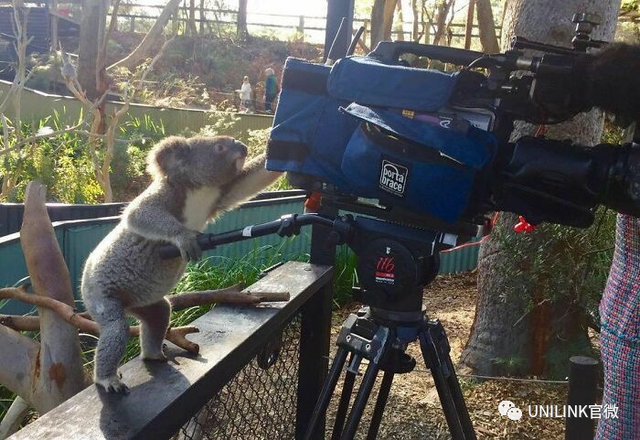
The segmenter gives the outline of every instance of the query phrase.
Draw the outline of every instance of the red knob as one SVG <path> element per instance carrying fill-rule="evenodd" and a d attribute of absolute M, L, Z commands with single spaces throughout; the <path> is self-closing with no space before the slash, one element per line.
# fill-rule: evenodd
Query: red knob
<path fill-rule="evenodd" d="M 518 217 L 519 221 L 514 227 L 514 231 L 517 233 L 530 233 L 536 230 L 536 226 L 532 225 L 526 221 L 525 217 L 521 216 Z"/>
<path fill-rule="evenodd" d="M 306 213 L 307 212 L 318 212 L 319 208 L 321 204 L 322 197 L 321 193 L 317 192 L 312 192 L 305 202 Z"/>

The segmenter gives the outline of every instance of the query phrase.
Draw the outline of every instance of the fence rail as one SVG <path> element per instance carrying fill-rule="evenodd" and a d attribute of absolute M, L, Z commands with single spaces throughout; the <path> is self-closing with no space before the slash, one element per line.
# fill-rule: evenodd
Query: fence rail
<path fill-rule="evenodd" d="M 247 18 L 248 27 L 280 30 L 285 29 L 295 30 L 299 35 L 303 39 L 306 31 L 322 33 L 326 31 L 326 17 L 322 16 L 296 15 L 280 13 L 260 12 L 249 12 Z M 156 20 L 164 6 L 159 4 L 141 5 L 130 3 L 120 4 L 118 16 L 124 23 L 128 23 L 128 32 L 136 32 L 136 23 L 142 20 L 151 22 Z M 237 22 L 237 11 L 228 9 L 215 9 L 200 7 L 194 9 L 193 21 L 200 25 L 200 32 L 202 32 L 205 25 L 211 26 L 235 26 Z M 400 23 L 395 22 L 391 34 L 397 38 L 410 40 L 413 32 L 405 29 L 413 29 L 413 21 L 404 21 Z M 185 23 L 184 29 L 187 29 L 186 23 L 190 20 L 191 12 L 190 7 L 180 6 L 172 19 L 174 33 L 178 32 L 178 23 Z M 450 30 L 449 37 L 454 38 L 460 38 L 465 37 L 466 23 L 454 22 L 447 25 Z M 369 44 L 367 37 L 370 26 L 370 19 L 365 17 L 355 17 L 353 21 L 354 26 L 364 26 L 366 30 L 363 40 L 365 44 Z M 435 31 L 429 22 L 425 25 L 426 31 L 422 36 L 422 40 L 429 39 L 435 35 Z M 478 24 L 472 24 L 471 39 L 479 39 L 479 28 Z M 501 34 L 502 26 L 496 26 L 496 32 L 499 40 Z M 141 13 L 145 9 L 156 9 L 157 13 Z M 287 23 L 276 23 L 269 19 L 278 19 Z M 124 30 L 119 23 L 119 29 Z M 128 9 L 128 12 L 121 12 Z M 314 23 L 310 25 L 310 21 Z"/>
<path fill-rule="evenodd" d="M 16 433 L 12 440 L 30 439 L 53 440 L 73 438 L 77 440 L 122 439 L 221 439 L 246 438 L 239 429 L 251 429 L 252 438 L 292 438 L 296 409 L 305 385 L 298 382 L 299 373 L 311 366 L 299 361 L 296 352 L 305 339 L 299 330 L 301 309 L 315 294 L 322 294 L 322 289 L 333 277 L 333 268 L 302 263 L 290 262 L 270 272 L 250 288 L 257 291 L 289 291 L 292 299 L 285 303 L 269 303 L 256 308 L 220 305 L 192 323 L 201 331 L 189 338 L 201 347 L 198 356 L 190 355 L 170 344 L 166 351 L 170 361 L 166 363 L 144 363 L 138 357 L 121 368 L 123 380 L 132 389 L 126 397 L 105 394 L 95 386 L 89 387 Z M 215 417 L 217 409 L 223 414 L 222 420 Z M 257 436 L 261 432 L 268 435 Z"/>

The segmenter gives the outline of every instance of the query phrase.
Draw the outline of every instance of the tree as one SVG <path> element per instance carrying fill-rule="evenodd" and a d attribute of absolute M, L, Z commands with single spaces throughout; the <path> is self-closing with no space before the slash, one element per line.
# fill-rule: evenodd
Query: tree
<path fill-rule="evenodd" d="M 378 43 L 384 39 L 384 12 L 385 8 L 386 0 L 374 0 L 371 15 L 371 20 L 370 47 L 375 48 Z"/>
<path fill-rule="evenodd" d="M 480 38 L 483 49 L 485 53 L 495 53 L 499 52 L 499 46 L 496 34 L 494 18 L 491 4 L 491 0 L 477 0 L 477 4 L 476 6 Z"/>
<path fill-rule="evenodd" d="M 105 11 L 105 4 L 104 0 L 84 0 L 82 6 L 82 10 L 80 30 L 80 39 L 78 51 L 78 63 L 77 76 L 80 83 L 86 94 L 88 99 L 93 100 L 97 99 L 99 95 L 97 80 L 97 62 L 99 55 L 99 50 L 103 40 L 106 16 Z"/>
<path fill-rule="evenodd" d="M 107 71 L 121 66 L 125 67 L 132 71 L 140 64 L 149 57 L 151 50 L 161 36 L 166 25 L 173 15 L 179 8 L 181 0 L 170 0 L 166 5 L 148 33 L 136 48 L 126 57 L 108 67 Z"/>
<path fill-rule="evenodd" d="M 237 35 L 238 39 L 242 40 L 246 40 L 249 36 L 248 32 L 247 21 L 247 6 L 248 0 L 239 0 L 239 3 L 237 19 Z"/>
<path fill-rule="evenodd" d="M 445 44 L 444 37 L 448 27 L 447 18 L 455 0 L 439 0 L 437 8 L 437 14 L 435 22 L 435 32 L 433 40 L 433 45 Z"/>
<path fill-rule="evenodd" d="M 481 248 L 478 271 L 478 297 L 475 317 L 470 336 L 461 356 L 461 364 L 480 374 L 502 374 L 504 365 L 515 367 L 511 372 L 525 374 L 542 374 L 550 370 L 551 352 L 565 355 L 569 349 L 587 341 L 586 328 L 586 315 L 580 305 L 580 273 L 573 278 L 566 275 L 555 273 L 553 265 L 559 262 L 552 257 L 568 250 L 560 249 L 554 234 L 559 228 L 542 227 L 532 234 L 515 235 L 512 228 L 516 221 L 515 215 L 501 213 L 494 232 Z M 594 33 L 594 38 L 609 40 L 613 38 L 620 0 L 568 0 L 561 2 L 553 0 L 512 0 L 508 3 L 502 40 L 504 49 L 514 34 L 546 43 L 567 45 L 572 37 L 574 26 L 571 22 L 572 14 L 581 11 L 598 13 L 604 22 Z M 581 115 L 566 123 L 548 128 L 547 136 L 551 138 L 570 139 L 585 145 L 595 145 L 600 141 L 603 124 L 602 114 L 596 111 Z M 520 122 L 513 133 L 514 139 L 533 132 L 535 127 Z M 558 292 L 549 292 L 554 278 L 561 287 Z"/>
<path fill-rule="evenodd" d="M 188 24 L 189 34 L 193 37 L 197 36 L 197 31 L 195 13 L 195 0 L 190 0 L 189 3 L 189 11 Z"/>

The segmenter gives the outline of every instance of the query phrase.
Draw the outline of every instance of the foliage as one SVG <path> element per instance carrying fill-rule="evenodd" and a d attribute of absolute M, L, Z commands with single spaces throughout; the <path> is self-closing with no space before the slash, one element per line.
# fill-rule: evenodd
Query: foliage
<path fill-rule="evenodd" d="M 336 256 L 336 274 L 335 289 L 333 303 L 336 309 L 343 307 L 353 302 L 352 289 L 357 284 L 357 276 L 356 272 L 357 258 L 354 252 L 350 250 L 347 246 L 343 246 L 338 249 Z"/>
<path fill-rule="evenodd" d="M 288 55 L 309 59 L 319 59 L 321 55 L 321 47 L 301 42 L 285 42 L 267 38 L 252 38 L 240 45 L 228 38 L 224 32 L 218 38 L 179 36 L 167 47 L 163 56 L 158 62 L 139 95 L 141 101 L 150 104 L 182 107 L 189 106 L 202 108 L 227 109 L 233 103 L 235 90 L 240 86 L 244 75 L 249 76 L 255 95 L 260 96 L 264 80 L 264 70 L 268 67 L 273 67 L 278 76 Z M 116 40 L 121 40 L 122 52 L 124 55 L 137 44 L 137 40 L 128 41 L 123 35 L 115 35 Z M 122 86 L 124 77 L 116 75 L 116 81 Z"/>
<path fill-rule="evenodd" d="M 17 178 L 18 183 L 7 201 L 22 201 L 27 183 L 31 180 L 39 180 L 49 188 L 48 192 L 50 200 L 68 203 L 98 203 L 101 190 L 94 178 L 92 165 L 85 148 L 84 139 L 76 133 L 66 133 L 61 135 L 43 138 L 25 147 L 23 151 L 16 151 L 4 156 L 4 160 L 0 165 L 0 175 Z M 46 118 L 32 125 L 24 123 L 20 128 L 23 138 L 39 133 L 44 133 L 62 128 L 58 113 L 54 113 L 53 117 Z M 8 120 L 8 126 L 2 129 L 8 131 L 9 145 L 14 144 L 15 131 Z"/>
<path fill-rule="evenodd" d="M 596 214 L 594 225 L 586 229 L 574 228 L 549 224 L 540 224 L 534 234 L 524 234 L 517 236 L 509 231 L 510 227 L 498 226 L 492 233 L 492 238 L 501 242 L 506 252 L 513 256 L 509 264 L 499 267 L 500 272 L 508 280 L 507 289 L 501 294 L 506 302 L 516 295 L 520 297 L 525 296 L 529 301 L 526 313 L 543 300 L 553 303 L 563 303 L 567 301 L 585 309 L 590 314 L 596 316 L 599 302 L 608 274 L 612 258 L 615 229 L 615 212 L 601 208 Z"/>
<path fill-rule="evenodd" d="M 622 0 L 621 5 L 621 10 L 626 11 L 639 11 L 640 1 L 636 0 Z"/>
<path fill-rule="evenodd" d="M 26 152 L 9 154 L 0 164 L 0 176 L 11 175 L 18 178 L 18 183 L 14 191 L 6 201 L 19 202 L 23 200 L 26 184 L 31 180 L 38 180 L 48 187 L 48 200 L 65 203 L 97 203 L 101 201 L 102 191 L 95 178 L 84 134 L 77 132 L 68 132 L 60 135 L 41 138 L 26 147 Z M 133 117 L 120 126 L 111 170 L 113 179 L 112 183 L 116 200 L 127 200 L 136 195 L 147 182 L 144 172 L 146 154 L 156 140 L 164 137 L 164 127 L 146 117 L 141 120 Z M 23 123 L 21 129 L 23 137 L 64 129 L 64 116 L 55 112 L 52 116 L 31 124 Z M 2 127 L 9 131 L 9 146 L 14 142 L 12 138 L 15 134 L 12 126 Z"/>
<path fill-rule="evenodd" d="M 10 406 L 15 399 L 16 395 L 4 387 L 0 385 L 0 420 L 2 420 Z"/>

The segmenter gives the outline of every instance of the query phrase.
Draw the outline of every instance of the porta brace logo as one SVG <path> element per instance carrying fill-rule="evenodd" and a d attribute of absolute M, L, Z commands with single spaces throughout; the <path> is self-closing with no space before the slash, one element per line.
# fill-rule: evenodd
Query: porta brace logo
<path fill-rule="evenodd" d="M 387 160 L 383 160 L 382 163 L 380 178 L 380 188 L 397 196 L 404 196 L 408 175 L 408 168 L 394 163 Z"/>

